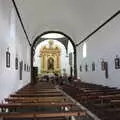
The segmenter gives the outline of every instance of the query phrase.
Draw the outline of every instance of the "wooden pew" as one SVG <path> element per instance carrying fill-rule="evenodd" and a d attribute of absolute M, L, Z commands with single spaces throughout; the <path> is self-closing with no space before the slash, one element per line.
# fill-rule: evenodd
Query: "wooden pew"
<path fill-rule="evenodd" d="M 79 89 L 84 91 L 83 92 L 87 93 L 96 92 L 104 92 L 104 93 L 116 91 L 114 92 L 120 92 L 120 90 L 110 89 L 105 89 L 107 90 L 103 89 Z"/>
<path fill-rule="evenodd" d="M 66 111 L 61 112 L 63 111 L 59 112 L 48 112 L 44 113 L 38 112 L 31 112 L 27 113 L 29 112 L 21 113 L 17 113 L 13 112 L 9 113 L 5 112 L 6 113 L 0 113 L 0 118 L 39 118 L 43 117 L 41 118 L 55 117 L 60 117 L 75 116 L 84 116 L 87 114 L 83 111 L 78 110 L 74 110 L 72 111 L 68 111 L 64 112 Z"/>
<path fill-rule="evenodd" d="M 32 88 L 27 89 L 29 88 L 23 90 L 26 91 L 56 91 L 56 89 L 54 88 L 45 88 L 47 89 L 39 88 L 40 89 Z"/>
<path fill-rule="evenodd" d="M 62 94 L 11 94 L 10 97 L 53 97 L 64 96 Z"/>
<path fill-rule="evenodd" d="M 109 102 L 113 103 L 117 103 L 120 104 L 120 99 L 118 100 L 112 100 Z"/>
<path fill-rule="evenodd" d="M 22 92 L 59 92 L 56 90 L 25 90 Z M 23 91 L 18 91 L 21 92 Z"/>
<path fill-rule="evenodd" d="M 107 95 L 99 96 L 100 101 L 101 99 L 101 103 L 102 103 L 106 100 L 110 101 L 114 99 L 115 100 L 116 100 L 120 99 L 120 94 L 114 94 L 110 95 Z"/>
<path fill-rule="evenodd" d="M 82 100 L 82 103 L 96 114 L 100 117 L 105 120 L 111 120 L 112 116 L 114 119 L 114 120 L 118 120 L 120 119 L 120 115 L 117 114 L 120 113 L 120 90 L 113 88 L 104 87 L 99 89 L 100 88 L 95 87 L 95 89 L 90 87 L 89 89 L 89 86 L 86 90 L 86 88 L 80 88 L 79 94 L 77 91 L 77 96 L 74 96 L 74 91 L 78 90 L 78 87 L 77 89 L 75 85 L 75 89 L 74 86 L 71 91 L 70 89 L 72 88 L 69 88 L 70 87 L 63 89 L 67 91 L 72 97 L 73 95 L 75 99 L 81 102 Z M 100 105 L 98 106 L 94 105 L 97 104 L 96 103 Z M 72 90 L 72 95 L 71 93 Z M 68 89 L 68 92 L 67 90 Z"/>
<path fill-rule="evenodd" d="M 71 107 L 75 105 L 74 103 L 70 102 L 47 102 L 45 103 L 12 103 L 0 104 L 0 108 L 20 108 L 29 107 L 27 108 L 34 107 L 47 106 L 62 106 L 60 107 L 65 106 L 63 107 L 67 106 Z"/>
<path fill-rule="evenodd" d="M 94 93 L 89 93 L 81 94 L 78 96 L 77 94 L 76 99 L 85 100 L 92 99 L 90 100 L 94 99 L 92 100 L 99 99 L 102 101 L 105 100 L 113 99 L 111 98 L 116 99 L 120 98 L 120 96 L 119 92 L 114 92 L 110 93 L 112 92 L 105 93 L 101 92 L 100 93 L 92 92 Z M 117 95 L 117 93 L 118 93 L 118 94 Z"/>
<path fill-rule="evenodd" d="M 22 93 L 26 94 L 25 93 L 37 94 L 36 93 L 42 94 L 41 93 L 45 94 L 43 93 L 61 93 L 58 91 L 20 91 L 16 92 L 17 94 Z"/>
<path fill-rule="evenodd" d="M 71 107 L 76 105 L 71 102 L 47 102 L 45 103 L 12 103 L 0 104 L 1 111 L 3 112 L 7 110 L 8 109 L 9 110 L 16 111 L 18 108 L 23 109 L 28 108 L 30 110 L 32 108 L 36 108 L 37 109 L 43 107 L 41 108 L 46 107 L 58 107 L 56 108 L 61 107 L 59 108 L 63 107 L 63 108 L 67 107 L 71 108 Z"/>
<path fill-rule="evenodd" d="M 16 102 L 14 103 L 19 102 L 23 102 L 27 103 L 31 102 L 29 103 L 33 102 L 37 103 L 38 102 L 52 102 L 53 100 L 53 102 L 57 101 L 61 102 L 59 101 L 67 101 L 68 99 L 64 96 L 60 97 L 62 96 L 57 96 L 59 97 L 15 97 L 5 98 L 5 101 L 8 102 Z"/>
<path fill-rule="evenodd" d="M 0 114 L 0 118 L 11 119 L 17 118 L 15 119 L 24 118 L 31 118 L 35 119 L 40 118 L 43 120 L 46 118 L 53 118 L 48 120 L 56 120 L 56 117 L 61 119 L 62 117 L 77 116 L 85 116 L 86 114 L 86 112 L 77 107 L 72 101 L 55 89 L 52 88 L 48 89 L 46 88 L 48 87 L 44 87 L 40 89 L 39 88 L 40 86 L 38 85 L 37 87 L 37 85 L 32 88 L 33 87 L 29 85 L 24 89 L 22 89 L 15 93 L 16 94 L 11 94 L 9 98 L 5 98 L 5 101 L 9 103 L 5 104 L 0 104 L 0 108 L 3 109 L 4 112 L 1 112 Z M 40 108 L 37 112 L 34 111 L 34 107 L 36 108 Z M 27 112 L 25 111 L 21 112 L 22 107 L 23 109 L 27 109 Z M 47 111 L 44 111 L 43 113 L 41 108 L 45 108 L 45 110 L 49 110 Z M 53 109 L 55 107 L 54 111 L 49 111 L 51 108 Z M 8 112 L 5 112 L 4 109 L 8 109 Z M 17 109 L 16 112 L 13 110 L 12 112 L 12 108 L 13 109 Z M 65 107 L 69 108 L 66 112 Z M 60 109 L 60 110 L 58 109 L 59 107 Z M 30 109 L 30 112 L 28 112 L 29 111 Z M 56 109 L 57 107 L 57 111 Z"/>

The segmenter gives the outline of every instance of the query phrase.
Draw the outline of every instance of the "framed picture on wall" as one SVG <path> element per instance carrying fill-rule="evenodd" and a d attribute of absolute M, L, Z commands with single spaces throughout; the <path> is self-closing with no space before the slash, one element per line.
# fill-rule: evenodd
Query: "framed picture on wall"
<path fill-rule="evenodd" d="M 88 65 L 86 63 L 85 68 L 86 73 L 88 70 Z"/>
<path fill-rule="evenodd" d="M 92 71 L 95 71 L 95 62 L 93 62 L 92 65 Z"/>
<path fill-rule="evenodd" d="M 82 72 L 82 65 L 80 65 L 80 72 Z"/>
<path fill-rule="evenodd" d="M 28 65 L 26 63 L 26 70 L 28 73 Z"/>
<path fill-rule="evenodd" d="M 115 64 L 115 69 L 120 69 L 120 58 L 118 56 L 118 54 L 114 60 Z"/>
<path fill-rule="evenodd" d="M 16 57 L 15 60 L 15 68 L 17 71 L 18 67 L 18 57 Z"/>
<path fill-rule="evenodd" d="M 19 64 L 20 68 L 19 72 L 20 74 L 19 73 L 20 80 L 22 80 L 22 76 L 23 66 L 23 61 L 20 61 Z"/>
<path fill-rule="evenodd" d="M 6 67 L 9 68 L 10 66 L 10 56 L 9 47 L 6 52 Z"/>
<path fill-rule="evenodd" d="M 105 78 L 108 79 L 108 75 L 109 77 L 108 72 L 108 62 L 105 61 L 104 63 L 105 73 Z"/>

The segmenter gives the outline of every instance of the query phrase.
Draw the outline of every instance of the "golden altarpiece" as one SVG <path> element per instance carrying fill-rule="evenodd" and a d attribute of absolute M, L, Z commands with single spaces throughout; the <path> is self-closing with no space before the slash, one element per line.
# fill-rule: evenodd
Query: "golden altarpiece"
<path fill-rule="evenodd" d="M 40 54 L 41 60 L 40 59 L 41 63 L 41 73 L 54 73 L 52 72 L 57 73 L 59 74 L 60 72 L 60 48 L 56 45 L 54 45 L 54 43 L 51 39 L 49 42 L 48 40 L 49 46 L 46 45 L 41 48 L 40 50 Z"/>

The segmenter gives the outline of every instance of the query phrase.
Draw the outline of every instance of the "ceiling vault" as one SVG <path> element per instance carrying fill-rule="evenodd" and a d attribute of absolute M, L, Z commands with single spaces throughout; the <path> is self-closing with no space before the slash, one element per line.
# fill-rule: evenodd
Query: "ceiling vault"
<path fill-rule="evenodd" d="M 60 31 L 64 33 L 69 35 L 72 39 L 74 43 L 75 48 L 76 47 L 80 45 L 85 41 L 87 41 L 99 31 L 104 27 L 111 23 L 114 19 L 119 17 L 120 11 L 120 1 L 118 0 L 105 0 L 107 1 L 102 0 L 98 1 L 92 0 L 89 1 L 85 0 L 73 1 L 75 0 L 62 0 L 58 1 L 54 0 L 49 1 L 45 0 L 10 0 L 12 1 L 14 6 L 21 25 L 24 32 L 27 40 L 30 46 L 31 45 L 32 46 L 34 42 L 37 38 L 37 36 L 41 36 L 43 32 L 50 31 Z"/>

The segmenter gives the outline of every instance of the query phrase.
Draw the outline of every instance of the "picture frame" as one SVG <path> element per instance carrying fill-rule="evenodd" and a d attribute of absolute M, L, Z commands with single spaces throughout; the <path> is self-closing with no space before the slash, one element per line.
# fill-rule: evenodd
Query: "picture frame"
<path fill-rule="evenodd" d="M 9 68 L 10 68 L 10 55 L 9 48 L 6 52 L 6 67 Z"/>
<path fill-rule="evenodd" d="M 80 72 L 82 72 L 82 65 L 80 65 Z"/>
<path fill-rule="evenodd" d="M 86 63 L 85 68 L 86 73 L 88 70 L 88 65 Z"/>
<path fill-rule="evenodd" d="M 27 73 L 29 71 L 28 66 L 27 64 Z"/>
<path fill-rule="evenodd" d="M 92 62 L 92 71 L 95 71 L 95 62 Z"/>
<path fill-rule="evenodd" d="M 108 71 L 108 62 L 105 61 L 104 63 L 105 73 L 105 77 L 107 80 L 109 76 Z"/>
<path fill-rule="evenodd" d="M 19 73 L 19 79 L 22 80 L 23 75 L 22 70 L 23 72 L 23 61 L 20 61 L 19 64 L 20 68 Z"/>
<path fill-rule="evenodd" d="M 115 65 L 115 69 L 120 69 L 120 59 L 117 54 L 115 60 L 114 58 Z"/>
<path fill-rule="evenodd" d="M 18 70 L 18 57 L 16 57 L 15 60 L 15 69 Z"/>

